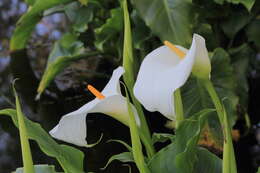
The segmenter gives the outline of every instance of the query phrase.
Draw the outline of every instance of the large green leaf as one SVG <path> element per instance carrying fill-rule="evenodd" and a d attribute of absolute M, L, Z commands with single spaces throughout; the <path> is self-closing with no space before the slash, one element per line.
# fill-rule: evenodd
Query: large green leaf
<path fill-rule="evenodd" d="M 236 4 L 239 4 L 240 3 L 244 5 L 247 9 L 249 12 L 251 10 L 255 2 L 255 0 L 214 0 L 215 2 L 219 4 L 223 4 L 225 2 Z"/>
<path fill-rule="evenodd" d="M 16 29 L 15 30 L 12 36 L 10 44 L 10 49 L 13 50 L 17 50 L 25 48 L 27 40 L 28 40 L 36 25 L 41 19 L 44 11 L 57 5 L 68 3 L 74 1 L 72 0 L 37 0 L 32 7 L 29 8 L 27 12 L 21 17 L 17 23 Z"/>
<path fill-rule="evenodd" d="M 213 154 L 204 149 L 197 147 L 197 143 L 202 129 L 209 115 L 208 113 L 214 111 L 209 109 L 208 110 L 204 110 L 181 122 L 176 132 L 176 136 L 173 143 L 164 148 L 155 155 L 150 162 L 149 166 L 152 172 L 157 173 L 155 172 L 166 173 L 178 172 L 187 173 L 206 173 L 208 172 L 217 173 L 221 172 L 221 159 L 218 158 Z"/>
<path fill-rule="evenodd" d="M 77 40 L 78 39 L 77 35 L 69 32 L 68 32 L 64 34 L 60 40 L 56 41 L 51 52 L 50 52 L 47 65 L 48 65 L 58 59 L 63 56 L 72 56 L 80 54 L 84 52 L 84 50 L 83 43 Z"/>
<path fill-rule="evenodd" d="M 28 130 L 28 134 L 29 138 L 36 141 L 43 152 L 47 155 L 56 158 L 66 173 L 83 173 L 83 163 L 84 155 L 82 152 L 75 148 L 65 145 L 61 145 L 56 142 L 50 136 L 38 123 L 33 122 L 25 117 L 24 118 L 26 127 Z M 17 127 L 18 125 L 18 121 L 17 117 L 16 110 L 12 109 L 5 109 L 0 111 L 0 114 L 9 116 L 12 118 L 13 122 Z"/>
<path fill-rule="evenodd" d="M 240 10 L 238 11 L 232 11 L 229 17 L 222 22 L 221 21 L 221 26 L 225 34 L 231 39 L 233 39 L 236 34 L 249 23 L 251 17 L 246 10 Z"/>
<path fill-rule="evenodd" d="M 209 113 L 215 111 L 211 109 L 206 109 L 197 113 L 191 117 L 182 121 L 179 127 L 177 128 L 176 133 L 175 144 L 176 142 L 176 147 L 177 155 L 176 153 L 175 163 L 180 172 L 187 173 L 188 173 L 192 172 L 194 168 L 194 164 L 196 161 L 196 154 L 197 144 L 203 127 L 204 127 L 205 123 L 208 118 Z"/>
<path fill-rule="evenodd" d="M 36 172 L 37 173 L 59 173 L 57 172 L 56 172 L 54 166 L 46 165 L 34 165 L 34 168 Z M 12 172 L 13 173 L 23 173 L 23 168 L 17 168 L 16 171 Z"/>
<path fill-rule="evenodd" d="M 236 92 L 239 96 L 239 102 L 243 107 L 247 108 L 248 102 L 248 89 L 249 91 L 247 78 L 248 74 L 249 66 L 250 59 L 253 59 L 255 56 L 255 54 L 252 48 L 247 44 L 244 44 L 238 47 L 234 48 L 233 48 L 229 50 L 229 54 L 231 55 L 231 62 L 234 69 L 234 73 L 237 81 L 240 81 L 237 83 Z"/>
<path fill-rule="evenodd" d="M 89 3 L 87 6 L 79 4 L 81 3 L 75 2 L 74 2 L 69 4 L 64 7 L 65 12 L 72 24 L 72 29 L 77 32 L 83 32 L 87 30 L 88 24 L 88 23 L 92 21 L 93 17 L 93 4 Z"/>
<path fill-rule="evenodd" d="M 115 35 L 123 30 L 123 13 L 122 8 L 118 7 L 119 8 L 115 8 L 110 11 L 111 17 L 106 20 L 105 24 L 101 25 L 99 28 L 95 29 L 95 35 L 96 39 L 95 44 L 98 49 L 103 50 L 103 44 L 108 41 L 115 36 Z"/>
<path fill-rule="evenodd" d="M 212 70 L 211 75 L 211 79 L 221 100 L 226 99 L 225 103 L 227 103 L 226 108 L 227 108 L 228 116 L 230 123 L 233 126 L 237 117 L 236 112 L 236 107 L 238 103 L 238 97 L 236 94 L 236 79 L 234 75 L 234 71 L 231 65 L 230 58 L 228 54 L 226 53 L 224 49 L 218 48 L 213 51 L 211 60 Z M 193 77 L 185 84 L 185 85 L 182 89 L 184 110 L 185 112 L 185 116 L 187 117 L 205 108 L 215 108 L 207 92 L 200 82 L 200 81 Z M 214 138 L 215 136 L 215 141 L 218 147 L 222 146 L 222 132 L 217 115 L 214 111 L 209 120 L 210 129 L 210 133 L 211 131 Z"/>
<path fill-rule="evenodd" d="M 176 148 L 175 143 L 172 143 L 157 153 L 154 157 L 149 164 L 150 169 L 152 173 L 159 173 L 157 172 L 164 173 L 171 173 L 178 172 L 178 168 L 177 170 L 175 163 L 174 165 L 174 159 L 176 156 Z M 207 150 L 203 148 L 198 147 L 196 151 L 197 151 L 196 157 L 197 161 L 194 165 L 194 169 L 192 173 L 221 173 L 222 165 L 222 160 L 218 158 L 218 157 L 211 153 Z"/>
<path fill-rule="evenodd" d="M 194 173 L 221 173 L 222 171 L 222 160 L 212 153 L 211 153 L 207 150 L 203 148 L 198 148 L 197 154 L 198 158 L 198 162 L 194 167 Z"/>
<path fill-rule="evenodd" d="M 255 20 L 249 24 L 249 25 L 246 30 L 246 33 L 248 37 L 248 40 L 254 42 L 255 45 L 259 48 L 260 48 L 260 34 L 259 30 L 260 26 L 260 19 L 257 19 Z"/>
<path fill-rule="evenodd" d="M 39 85 L 38 90 L 38 98 L 41 94 L 49 85 L 59 73 L 72 63 L 77 60 L 97 55 L 97 52 L 88 52 L 84 53 L 84 50 L 83 43 L 79 41 L 77 41 L 77 37 L 73 34 L 69 33 L 66 33 L 60 40 L 55 43 L 53 48 L 49 56 L 47 66 L 44 73 Z"/>
<path fill-rule="evenodd" d="M 179 45 L 186 46 L 190 45 L 192 37 L 192 32 L 191 32 L 193 21 L 192 15 L 191 0 L 141 0 L 143 1 L 137 0 L 132 0 L 133 4 L 138 11 L 140 16 L 142 17 L 146 24 L 152 31 L 155 35 L 159 36 L 162 41 L 167 40 Z"/>
<path fill-rule="evenodd" d="M 151 33 L 150 29 L 146 26 L 144 22 L 137 13 L 136 9 L 135 11 L 134 9 L 131 14 L 131 18 L 133 22 L 132 31 L 133 29 L 133 34 L 132 36 L 133 40 L 133 44 L 134 48 L 139 49 L 141 49 L 142 44 L 148 39 L 151 37 Z"/>

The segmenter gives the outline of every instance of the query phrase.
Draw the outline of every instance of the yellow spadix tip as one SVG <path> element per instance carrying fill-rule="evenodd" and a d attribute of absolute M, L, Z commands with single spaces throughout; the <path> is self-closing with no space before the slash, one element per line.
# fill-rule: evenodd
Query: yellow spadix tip
<path fill-rule="evenodd" d="M 106 97 L 104 95 L 91 85 L 87 85 L 87 89 L 94 95 L 99 99 L 103 99 Z"/>
<path fill-rule="evenodd" d="M 171 49 L 171 50 L 177 54 L 180 58 L 184 58 L 185 57 L 185 53 L 178 48 L 174 45 L 168 41 L 164 41 L 164 43 L 163 41 L 164 45 Z"/>

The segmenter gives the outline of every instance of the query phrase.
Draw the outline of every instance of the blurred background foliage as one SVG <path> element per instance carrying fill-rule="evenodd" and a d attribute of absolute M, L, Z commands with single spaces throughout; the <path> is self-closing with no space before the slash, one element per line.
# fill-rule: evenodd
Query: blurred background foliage
<path fill-rule="evenodd" d="M 102 89 L 109 78 L 114 68 L 122 64 L 123 34 L 123 13 L 119 2 L 114 0 L 81 0 L 77 1 L 69 0 L 33 0 L 24 2 L 19 0 L 0 0 L 0 7 L 0 95 L 0 109 L 13 106 L 14 101 L 10 89 L 10 81 L 15 78 L 21 78 L 17 83 L 17 89 L 22 97 L 22 103 L 25 113 L 31 119 L 41 123 L 46 130 L 50 130 L 64 114 L 74 110 L 93 98 L 85 89 L 86 84 L 93 84 L 97 89 Z M 167 40 L 188 48 L 192 38 L 192 33 L 197 33 L 205 37 L 212 64 L 212 80 L 219 94 L 226 104 L 229 114 L 229 119 L 233 126 L 236 139 L 235 146 L 239 172 L 243 173 L 256 172 L 260 157 L 260 126 L 259 122 L 260 80 L 260 0 L 135 0 L 129 1 L 135 62 L 138 67 L 145 55 L 162 44 L 162 41 Z M 86 171 L 102 172 L 99 168 L 104 166 L 110 156 L 121 152 L 125 149 L 118 144 L 112 143 L 105 144 L 107 139 L 122 139 L 129 142 L 128 129 L 116 121 L 105 116 L 87 116 L 89 142 L 98 140 L 101 133 L 105 133 L 101 144 L 90 150 L 82 149 L 86 156 Z M 0 171 L 9 172 L 17 167 L 21 166 L 21 153 L 17 139 L 18 133 L 9 119 L 1 118 L 0 125 Z M 182 91 L 186 116 L 192 115 L 203 107 L 211 107 L 208 96 L 192 77 L 185 86 Z M 221 153 L 221 143 L 220 128 L 217 124 L 217 118 L 212 117 L 201 144 L 218 154 Z M 153 132 L 171 132 L 163 125 L 168 121 L 155 113 L 145 112 Z M 36 144 L 32 143 L 33 157 L 36 163 L 58 164 L 52 159 L 44 156 Z M 104 172 L 125 172 L 129 169 L 117 163 L 112 163 Z"/>

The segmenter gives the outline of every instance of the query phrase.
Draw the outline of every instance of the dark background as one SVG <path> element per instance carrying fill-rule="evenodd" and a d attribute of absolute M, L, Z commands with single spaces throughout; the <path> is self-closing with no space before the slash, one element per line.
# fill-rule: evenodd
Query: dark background
<path fill-rule="evenodd" d="M 47 58 L 53 42 L 61 37 L 61 33 L 67 28 L 66 17 L 62 14 L 56 14 L 45 18 L 37 26 L 27 50 L 16 52 L 15 63 L 11 63 L 11 54 L 8 50 L 9 40 L 15 27 L 15 24 L 21 14 L 25 12 L 27 8 L 26 4 L 22 1 L 18 0 L 0 0 L 0 109 L 14 107 L 14 99 L 10 89 L 10 82 L 16 77 L 21 78 L 27 74 L 27 78 L 22 80 L 17 89 L 22 99 L 22 104 L 23 110 L 29 118 L 39 123 L 48 131 L 53 128 L 59 120 L 61 116 L 80 107 L 88 101 L 94 98 L 91 94 L 86 91 L 85 86 L 89 83 L 94 84 L 98 89 L 102 89 L 108 80 L 111 73 L 116 65 L 104 58 L 83 60 L 74 63 L 55 79 L 55 83 L 54 92 L 48 92 L 44 94 L 39 102 L 34 101 L 38 84 L 38 80 L 44 70 Z M 240 130 L 245 136 L 242 135 L 239 141 L 234 142 L 239 173 L 254 173 L 259 165 L 260 161 L 260 125 L 259 121 L 260 107 L 260 70 L 257 68 L 250 70 L 248 77 L 249 89 L 249 101 L 248 110 L 251 121 L 251 128 L 248 130 L 244 128 L 244 121 L 238 121 L 234 127 Z M 91 149 L 81 148 L 85 153 L 85 163 L 87 171 L 102 172 L 99 168 L 104 167 L 110 156 L 127 150 L 120 145 L 115 143 L 105 143 L 109 139 L 120 139 L 130 143 L 129 138 L 129 130 L 121 124 L 107 116 L 99 115 L 91 115 L 87 117 L 88 131 L 88 138 L 90 143 L 96 141 L 103 132 L 104 137 L 101 143 Z M 8 173 L 22 166 L 18 131 L 8 117 L 0 117 L 0 173 Z M 36 143 L 31 142 L 33 159 L 35 164 L 55 164 L 58 170 L 60 168 L 55 160 L 46 156 L 41 152 Z M 166 120 L 152 113 L 148 120 L 158 122 L 151 127 L 152 131 L 156 130 L 162 132 L 170 131 L 163 126 Z M 104 172 L 128 172 L 128 167 L 116 162 L 110 165 Z M 260 54 L 254 59 L 260 62 Z M 132 165 L 132 172 L 136 171 L 135 167 Z M 29 62 L 32 68 L 28 65 Z M 91 69 L 91 71 L 85 69 Z"/>

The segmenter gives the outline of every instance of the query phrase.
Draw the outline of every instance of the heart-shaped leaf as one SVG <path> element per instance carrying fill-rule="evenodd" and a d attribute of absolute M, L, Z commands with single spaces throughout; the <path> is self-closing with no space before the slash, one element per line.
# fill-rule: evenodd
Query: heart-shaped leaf
<path fill-rule="evenodd" d="M 209 109 L 203 110 L 189 118 L 186 119 L 181 122 L 176 132 L 176 136 L 173 143 L 164 148 L 157 153 L 152 159 L 149 163 L 149 167 L 152 172 L 157 173 L 155 172 L 166 173 L 178 172 L 187 173 L 205 173 L 209 172 L 216 173 L 220 173 L 222 168 L 222 164 L 221 160 L 213 154 L 206 150 L 197 146 L 197 142 L 198 142 L 201 131 L 206 121 L 210 114 L 208 114 L 214 110 Z"/>
<path fill-rule="evenodd" d="M 132 0 L 133 4 L 139 13 L 140 16 L 142 17 L 146 24 L 152 31 L 155 35 L 159 36 L 162 41 L 167 40 L 179 45 L 186 46 L 190 45 L 192 38 L 191 30 L 193 21 L 192 9 L 191 0 L 141 0 L 143 1 L 137 0 Z"/>

